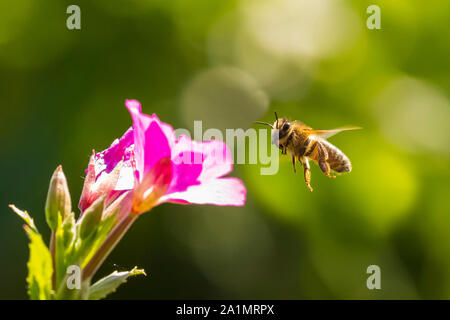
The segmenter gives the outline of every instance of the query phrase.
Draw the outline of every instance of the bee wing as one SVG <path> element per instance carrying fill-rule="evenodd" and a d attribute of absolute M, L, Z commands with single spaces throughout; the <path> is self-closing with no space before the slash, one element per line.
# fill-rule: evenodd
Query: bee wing
<path fill-rule="evenodd" d="M 319 130 L 311 129 L 310 132 L 313 135 L 315 135 L 324 139 L 326 139 L 337 134 L 338 133 L 343 131 L 352 130 L 363 129 L 360 127 L 348 127 L 344 128 L 341 128 L 329 130 Z"/>

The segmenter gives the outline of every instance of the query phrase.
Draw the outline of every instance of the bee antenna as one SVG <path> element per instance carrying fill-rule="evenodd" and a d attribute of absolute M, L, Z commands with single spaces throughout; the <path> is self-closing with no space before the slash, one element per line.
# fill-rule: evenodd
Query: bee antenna
<path fill-rule="evenodd" d="M 266 122 L 255 121 L 254 123 L 261 124 L 269 126 L 273 129 L 273 125 Z"/>
<path fill-rule="evenodd" d="M 278 119 L 277 112 L 273 112 L 275 113 L 276 123 L 276 129 L 278 129 Z"/>

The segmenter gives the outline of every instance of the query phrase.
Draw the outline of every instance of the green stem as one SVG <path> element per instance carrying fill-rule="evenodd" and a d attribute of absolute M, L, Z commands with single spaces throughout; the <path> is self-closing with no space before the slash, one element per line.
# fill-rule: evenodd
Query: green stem
<path fill-rule="evenodd" d="M 52 258 L 53 271 L 52 278 L 52 285 L 55 291 L 56 289 L 56 272 L 55 253 L 55 240 L 56 234 L 54 230 L 52 230 L 50 240 L 50 251 Z"/>
<path fill-rule="evenodd" d="M 121 220 L 114 228 L 108 236 L 92 258 L 88 263 L 83 270 L 83 281 L 90 280 L 107 257 L 124 235 L 130 227 L 139 216 L 131 212 L 130 214 Z"/>

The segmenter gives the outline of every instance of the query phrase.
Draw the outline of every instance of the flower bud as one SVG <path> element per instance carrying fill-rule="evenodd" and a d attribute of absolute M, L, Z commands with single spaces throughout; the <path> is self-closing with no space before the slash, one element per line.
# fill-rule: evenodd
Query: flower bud
<path fill-rule="evenodd" d="M 87 238 L 94 231 L 101 221 L 104 209 L 105 196 L 102 196 L 93 202 L 84 212 L 80 222 L 80 228 L 79 230 L 80 238 L 83 239 Z"/>
<path fill-rule="evenodd" d="M 58 223 L 58 214 L 61 214 L 63 220 L 71 211 L 71 200 L 66 178 L 64 174 L 61 166 L 58 166 L 54 172 L 51 178 L 48 192 L 47 197 L 45 209 L 46 219 L 49 226 L 52 230 L 56 230 Z"/>

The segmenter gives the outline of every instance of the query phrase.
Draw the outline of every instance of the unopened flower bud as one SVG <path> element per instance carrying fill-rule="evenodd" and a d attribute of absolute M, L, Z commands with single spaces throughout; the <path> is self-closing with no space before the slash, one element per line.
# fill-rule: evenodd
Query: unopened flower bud
<path fill-rule="evenodd" d="M 64 174 L 61 166 L 58 166 L 51 177 L 49 189 L 48 191 L 45 209 L 47 223 L 52 230 L 56 230 L 58 223 L 58 214 L 61 214 L 63 220 L 71 211 L 71 200 L 66 178 Z"/>
<path fill-rule="evenodd" d="M 105 195 L 96 200 L 84 212 L 80 222 L 80 227 L 79 231 L 80 233 L 80 238 L 83 239 L 87 238 L 96 228 L 99 224 L 102 218 L 104 207 Z"/>

